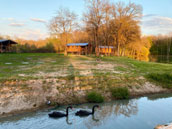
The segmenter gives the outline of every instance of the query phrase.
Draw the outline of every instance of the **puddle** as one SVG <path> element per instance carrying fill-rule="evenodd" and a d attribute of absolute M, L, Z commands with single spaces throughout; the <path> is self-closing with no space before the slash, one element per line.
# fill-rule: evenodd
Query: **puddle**
<path fill-rule="evenodd" d="M 24 77 L 25 77 L 25 74 L 20 74 L 17 76 Z"/>
<path fill-rule="evenodd" d="M 4 63 L 7 65 L 11 65 L 13 63 Z"/>
<path fill-rule="evenodd" d="M 29 64 L 29 62 L 22 62 L 22 64 Z"/>
<path fill-rule="evenodd" d="M 45 62 L 36 62 L 39 64 L 43 64 Z"/>

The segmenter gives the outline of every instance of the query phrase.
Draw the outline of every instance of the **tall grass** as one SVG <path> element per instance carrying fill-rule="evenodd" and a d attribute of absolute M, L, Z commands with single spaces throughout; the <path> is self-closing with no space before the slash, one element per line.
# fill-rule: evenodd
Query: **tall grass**
<path fill-rule="evenodd" d="M 154 82 L 159 83 L 162 87 L 167 88 L 172 88 L 172 74 L 166 73 L 161 74 L 157 73 L 151 73 L 147 75 L 146 74 L 146 78 Z"/>
<path fill-rule="evenodd" d="M 112 96 L 117 99 L 128 99 L 129 97 L 129 92 L 127 87 L 119 87 L 111 89 Z"/>
<path fill-rule="evenodd" d="M 87 94 L 87 101 L 91 103 L 100 103 L 104 102 L 104 99 L 102 95 L 101 94 L 94 91 L 90 92 Z"/>

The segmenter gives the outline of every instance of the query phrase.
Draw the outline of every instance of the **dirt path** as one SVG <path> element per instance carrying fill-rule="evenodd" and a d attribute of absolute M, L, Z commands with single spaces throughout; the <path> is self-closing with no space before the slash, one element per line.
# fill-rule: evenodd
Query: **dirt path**
<path fill-rule="evenodd" d="M 116 71 L 115 68 L 116 67 L 118 67 L 118 65 L 113 63 L 101 61 L 97 61 L 94 59 L 90 57 L 83 56 L 79 56 L 76 58 L 83 58 L 83 60 L 79 60 L 75 58 L 77 57 L 71 57 L 70 60 L 71 63 L 74 68 L 74 69 L 78 70 L 80 75 L 85 76 L 93 76 L 93 74 L 95 70 L 99 72 L 104 72 L 102 73 L 107 72 L 117 73 L 119 74 L 123 72 Z"/>
<path fill-rule="evenodd" d="M 86 58 L 89 60 L 78 60 L 74 59 L 77 57 L 72 57 L 70 58 L 70 62 L 76 71 L 77 70 L 78 70 L 80 75 L 85 76 L 92 76 L 93 75 L 92 68 L 93 70 L 93 66 L 89 64 L 95 63 L 95 61 L 93 61 L 93 59 L 89 57 L 84 57 L 86 56 L 82 57 L 84 56 L 78 56 L 81 58 Z"/>

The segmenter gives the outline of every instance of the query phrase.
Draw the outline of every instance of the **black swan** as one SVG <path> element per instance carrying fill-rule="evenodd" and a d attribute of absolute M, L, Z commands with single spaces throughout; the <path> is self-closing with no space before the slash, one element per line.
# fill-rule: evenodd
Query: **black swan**
<path fill-rule="evenodd" d="M 84 110 L 77 111 L 75 114 L 77 116 L 84 116 L 93 115 L 95 111 L 95 108 L 99 108 L 99 105 L 95 105 L 94 107 L 93 105 L 92 112 Z"/>
<path fill-rule="evenodd" d="M 72 109 L 72 106 L 68 106 L 66 109 L 66 114 L 64 113 L 58 112 L 54 112 L 49 114 L 48 113 L 49 117 L 58 118 L 63 117 L 67 117 L 68 116 L 68 112 L 69 108 Z"/>

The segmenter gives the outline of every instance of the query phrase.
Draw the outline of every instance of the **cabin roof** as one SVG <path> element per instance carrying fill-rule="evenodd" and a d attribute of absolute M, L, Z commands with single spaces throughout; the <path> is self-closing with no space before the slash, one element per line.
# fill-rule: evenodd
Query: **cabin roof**
<path fill-rule="evenodd" d="M 112 46 L 99 46 L 99 48 L 115 48 Z"/>
<path fill-rule="evenodd" d="M 88 46 L 88 43 L 70 43 L 68 44 L 66 45 L 68 46 Z"/>
<path fill-rule="evenodd" d="M 17 44 L 17 43 L 11 40 L 0 40 L 0 43 L 7 44 L 8 43 L 13 44 Z"/>

